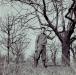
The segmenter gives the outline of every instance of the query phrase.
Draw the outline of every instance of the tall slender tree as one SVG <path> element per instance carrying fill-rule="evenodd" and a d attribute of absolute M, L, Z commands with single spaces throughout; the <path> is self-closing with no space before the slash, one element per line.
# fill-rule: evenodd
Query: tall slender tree
<path fill-rule="evenodd" d="M 13 16 L 6 16 L 8 17 L 4 20 L 6 21 L 2 20 L 0 27 L 1 34 L 0 35 L 1 38 L 0 43 L 3 47 L 5 50 L 6 48 L 7 54 L 7 61 L 9 65 L 10 59 L 10 54 L 13 54 L 15 57 L 16 55 L 16 57 L 18 61 L 16 62 L 20 61 L 18 59 L 21 57 L 24 52 L 25 49 L 29 43 L 29 38 L 25 37 L 27 36 L 27 31 L 26 33 L 28 26 L 23 24 L 22 21 L 23 21 L 21 17 L 20 19 L 21 16 L 17 17 Z"/>

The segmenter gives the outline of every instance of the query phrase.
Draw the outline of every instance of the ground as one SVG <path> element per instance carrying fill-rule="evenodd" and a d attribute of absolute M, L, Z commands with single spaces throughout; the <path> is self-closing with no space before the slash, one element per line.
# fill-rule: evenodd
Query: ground
<path fill-rule="evenodd" d="M 12 66 L 16 66 L 14 64 L 12 65 L 9 72 L 10 72 L 9 75 L 18 75 L 16 74 L 21 75 L 76 75 L 76 66 L 75 65 L 71 65 L 71 67 L 66 66 L 68 67 L 62 66 L 49 66 L 46 68 L 43 67 L 41 61 L 39 64 L 37 68 L 35 68 L 32 62 L 28 61 L 24 62 L 26 63 L 21 63 L 19 67 L 18 68 L 19 72 L 18 70 L 18 73 L 15 74 L 15 71 L 18 69 L 16 69 Z"/>

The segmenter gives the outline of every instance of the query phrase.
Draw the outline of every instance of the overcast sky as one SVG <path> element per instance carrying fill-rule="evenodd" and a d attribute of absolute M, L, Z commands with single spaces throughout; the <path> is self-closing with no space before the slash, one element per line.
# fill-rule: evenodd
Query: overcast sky
<path fill-rule="evenodd" d="M 5 17 L 7 17 L 7 15 L 15 15 L 16 16 L 25 14 L 26 10 L 24 9 L 26 9 L 25 5 L 24 5 L 19 2 L 11 3 L 10 1 L 9 3 L 5 1 L 2 1 L 0 0 L 0 18 L 1 16 L 4 20 Z M 35 49 L 35 40 L 36 36 L 38 33 L 38 31 L 34 31 L 30 29 L 28 35 L 28 36 L 31 40 L 27 50 L 26 51 L 26 57 L 27 57 L 33 53 Z M 3 50 L 2 48 L 0 49 L 1 53 L 4 53 L 2 54 L 6 53 L 6 50 Z M 31 22 L 31 24 L 32 24 L 32 23 Z"/>
<path fill-rule="evenodd" d="M 6 2 L 6 1 L 7 0 L 3 1 L 0 0 L 0 17 L 4 18 L 8 16 L 6 15 L 15 15 L 16 16 L 25 14 L 26 10 L 26 9 L 25 5 L 19 2 L 13 2 L 15 3 L 8 2 L 10 3 Z M 30 57 L 28 56 L 30 55 L 34 52 L 35 48 L 35 40 L 36 36 L 40 33 L 37 33 L 40 31 L 34 31 L 30 29 L 28 35 L 28 37 L 32 38 L 31 39 L 31 43 L 28 45 L 31 45 L 27 47 L 29 47 L 26 52 L 26 57 Z M 35 25 L 39 27 L 39 25 L 37 22 L 36 24 L 38 24 L 38 25 Z M 2 51 L 0 50 L 2 52 L 4 53 L 5 51 L 4 50 Z M 55 40 L 57 41 L 57 37 Z M 67 1 L 69 0 L 65 0 Z M 36 21 L 37 21 L 36 19 L 35 23 Z M 28 6 L 27 5 L 27 7 L 28 7 Z M 33 9 L 32 8 L 32 10 L 33 10 Z M 32 22 L 31 23 L 32 25 Z"/>

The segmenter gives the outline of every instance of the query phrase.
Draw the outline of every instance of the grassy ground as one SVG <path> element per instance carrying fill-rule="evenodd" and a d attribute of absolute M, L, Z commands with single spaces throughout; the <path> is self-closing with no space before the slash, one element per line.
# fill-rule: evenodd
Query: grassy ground
<path fill-rule="evenodd" d="M 49 66 L 46 68 L 44 68 L 41 64 L 37 66 L 39 67 L 35 68 L 29 64 L 29 65 L 26 66 L 24 72 L 23 70 L 24 74 L 24 75 L 28 74 L 26 75 L 76 75 L 76 72 L 74 67 L 70 67 L 58 66 Z"/>
<path fill-rule="evenodd" d="M 12 66 L 10 65 L 11 66 L 9 70 L 10 70 L 9 73 L 10 71 L 9 75 L 18 75 L 16 74 L 21 75 L 76 75 L 76 66 L 75 65 L 71 65 L 71 67 L 57 66 L 49 66 L 46 68 L 45 69 L 42 65 L 42 63 L 39 63 L 38 67 L 36 68 L 34 67 L 32 62 L 28 61 L 27 61 L 24 63 L 19 65 L 18 70 L 18 73 L 16 73 L 14 72 L 18 69 L 16 67 L 15 69 L 16 65 L 13 64 Z"/>

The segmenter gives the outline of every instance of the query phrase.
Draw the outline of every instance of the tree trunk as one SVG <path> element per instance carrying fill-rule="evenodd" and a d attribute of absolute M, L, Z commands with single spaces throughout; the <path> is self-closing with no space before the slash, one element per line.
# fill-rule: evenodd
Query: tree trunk
<path fill-rule="evenodd" d="M 8 55 L 8 65 L 9 63 L 9 57 L 10 45 L 10 25 L 8 23 L 8 37 L 7 41 L 8 39 L 7 43 Z"/>
<path fill-rule="evenodd" d="M 63 65 L 67 65 L 70 66 L 70 44 L 69 40 L 64 40 L 62 43 L 62 63 Z M 65 36 L 65 38 L 66 38 L 66 37 Z"/>

